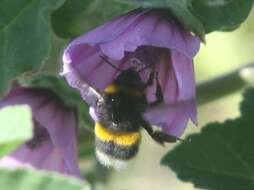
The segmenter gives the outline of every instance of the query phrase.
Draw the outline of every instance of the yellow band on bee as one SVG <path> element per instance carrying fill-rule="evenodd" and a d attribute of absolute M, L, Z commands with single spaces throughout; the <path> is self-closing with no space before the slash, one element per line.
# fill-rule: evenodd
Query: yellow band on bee
<path fill-rule="evenodd" d="M 131 96 L 137 97 L 141 97 L 144 95 L 139 91 L 137 90 L 132 88 L 128 88 L 122 87 L 118 85 L 114 84 L 112 84 L 108 85 L 105 89 L 104 92 L 109 94 L 113 94 L 119 91 L 121 91 Z"/>
<path fill-rule="evenodd" d="M 140 138 L 140 133 L 138 132 L 121 132 L 113 131 L 112 129 L 108 129 L 104 127 L 101 123 L 96 123 L 95 128 L 95 135 L 101 140 L 107 142 L 112 141 L 117 144 L 119 145 L 130 146 L 135 144 L 139 142 Z"/>
<path fill-rule="evenodd" d="M 119 86 L 118 85 L 110 84 L 112 85 L 108 85 L 105 89 L 105 91 L 104 89 L 105 93 L 111 94 L 115 93 L 119 90 Z"/>

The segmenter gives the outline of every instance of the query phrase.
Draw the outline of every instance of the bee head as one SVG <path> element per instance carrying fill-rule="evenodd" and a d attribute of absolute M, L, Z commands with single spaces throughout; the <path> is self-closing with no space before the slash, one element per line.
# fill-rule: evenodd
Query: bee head
<path fill-rule="evenodd" d="M 136 71 L 134 67 L 129 67 L 131 68 L 122 71 L 115 80 L 114 83 L 119 85 L 137 89 L 142 88 L 143 84 L 143 83 L 140 77 L 138 72 Z"/>
<path fill-rule="evenodd" d="M 146 65 L 140 69 L 138 70 L 136 70 L 135 66 L 131 66 L 130 68 L 123 70 L 119 68 L 110 62 L 106 57 L 102 56 L 100 56 L 105 62 L 106 63 L 116 70 L 121 72 L 118 76 L 113 82 L 113 83 L 118 85 L 121 86 L 136 89 L 142 89 L 144 85 L 144 84 L 139 75 L 139 73 L 148 68 L 153 66 L 155 64 L 150 64 Z M 112 90 L 111 88 L 110 92 Z"/>

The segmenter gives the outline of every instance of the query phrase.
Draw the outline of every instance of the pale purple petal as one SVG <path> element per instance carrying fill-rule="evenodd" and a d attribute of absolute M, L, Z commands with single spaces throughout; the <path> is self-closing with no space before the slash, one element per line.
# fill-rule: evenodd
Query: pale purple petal
<path fill-rule="evenodd" d="M 193 114 L 194 115 L 196 116 L 195 109 L 192 109 L 196 107 L 194 100 L 189 100 L 189 101 L 174 103 L 176 104 L 166 105 L 162 105 L 155 108 L 144 113 L 144 118 L 149 122 L 155 125 L 161 126 L 162 130 L 169 134 L 179 137 L 181 136 L 187 125 L 189 118 L 191 118 Z"/>
<path fill-rule="evenodd" d="M 100 96 L 100 95 L 99 91 L 95 88 L 93 88 L 86 82 L 88 81 L 83 80 L 77 70 L 74 69 L 65 55 L 63 59 L 64 63 L 64 68 L 62 73 L 60 74 L 66 78 L 70 86 L 79 90 L 82 97 L 89 105 L 94 106 L 96 105 L 96 102 Z"/>
<path fill-rule="evenodd" d="M 159 73 L 159 80 L 163 92 L 164 100 L 164 104 L 154 110 L 149 110 L 148 113 L 150 114 L 145 114 L 147 120 L 152 124 L 156 125 L 161 126 L 164 131 L 171 134 L 178 136 L 182 133 L 186 126 L 187 122 L 190 118 L 193 122 L 193 123 L 197 124 L 195 98 L 195 82 L 193 66 L 192 59 L 190 59 L 176 51 L 172 50 L 170 54 L 164 51 L 160 55 L 160 62 L 156 66 Z M 154 87 L 149 88 L 147 93 L 148 97 L 148 100 L 153 101 L 154 99 L 155 85 Z M 159 123 L 158 120 L 162 120 Z"/>
<path fill-rule="evenodd" d="M 83 81 L 96 88 L 102 90 L 117 76 L 117 72 L 104 63 L 100 56 L 102 55 L 107 56 L 117 64 L 122 64 L 124 56 L 126 52 L 135 51 L 140 46 L 146 46 L 144 45 L 173 49 L 191 58 L 196 54 L 199 48 L 199 39 L 196 37 L 185 31 L 177 24 L 175 20 L 167 17 L 158 11 L 150 9 L 146 9 L 142 10 L 136 10 L 103 25 L 76 39 L 65 49 L 63 59 L 64 64 L 70 64 Z M 63 73 L 67 75 L 68 71 L 64 65 L 64 69 Z"/>
<path fill-rule="evenodd" d="M 95 109 L 93 107 L 89 107 L 89 113 L 93 120 L 95 121 L 99 121 L 98 114 L 97 114 Z"/>
<path fill-rule="evenodd" d="M 172 61 L 172 65 L 174 69 L 176 76 L 176 80 L 178 84 L 179 95 L 177 101 L 181 102 L 182 101 L 192 101 L 192 103 L 189 109 L 188 109 L 190 112 L 191 114 L 187 116 L 190 117 L 193 123 L 197 125 L 197 113 L 195 101 L 196 94 L 195 77 L 194 72 L 193 63 L 192 59 L 190 59 L 184 56 L 178 52 L 173 50 L 171 51 Z"/>
<path fill-rule="evenodd" d="M 176 77 L 177 85 L 178 83 L 179 95 L 178 100 L 187 100 L 191 98 L 195 97 L 195 79 L 192 59 L 188 58 L 176 51 L 172 50 L 171 52 L 171 56 L 172 64 Z"/>

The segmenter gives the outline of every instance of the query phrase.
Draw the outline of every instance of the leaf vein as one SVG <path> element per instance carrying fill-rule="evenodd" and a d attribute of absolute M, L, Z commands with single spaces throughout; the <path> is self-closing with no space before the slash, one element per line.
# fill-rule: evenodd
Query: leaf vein
<path fill-rule="evenodd" d="M 14 17 L 10 19 L 8 23 L 1 28 L 0 27 L 0 32 L 2 32 L 6 30 L 20 15 L 31 5 L 34 0 L 30 0 L 27 4 L 26 2 L 26 5 L 21 8 L 17 13 L 18 14 L 14 15 Z"/>

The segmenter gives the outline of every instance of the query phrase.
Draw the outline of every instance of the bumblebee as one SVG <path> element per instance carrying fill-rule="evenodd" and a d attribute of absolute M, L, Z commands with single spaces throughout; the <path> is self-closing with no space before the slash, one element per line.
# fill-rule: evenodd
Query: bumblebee
<path fill-rule="evenodd" d="M 144 119 L 142 115 L 146 111 L 163 102 L 163 97 L 158 78 L 158 74 L 152 70 L 146 82 L 142 81 L 139 75 L 140 71 L 150 67 L 149 65 L 136 72 L 135 67 L 131 67 L 125 70 L 121 70 L 108 61 L 105 57 L 102 57 L 104 61 L 119 71 L 120 73 L 112 83 L 106 87 L 97 102 L 98 120 L 95 125 L 95 136 L 96 156 L 98 161 L 105 166 L 120 169 L 125 167 L 127 161 L 134 157 L 138 151 L 141 138 L 140 131 L 143 127 L 155 141 L 162 145 L 166 142 L 175 142 L 179 138 L 164 133 L 158 130 L 153 130 L 152 126 Z M 153 85 L 155 79 L 156 81 L 156 102 L 148 103 L 145 92 L 147 87 Z"/>

